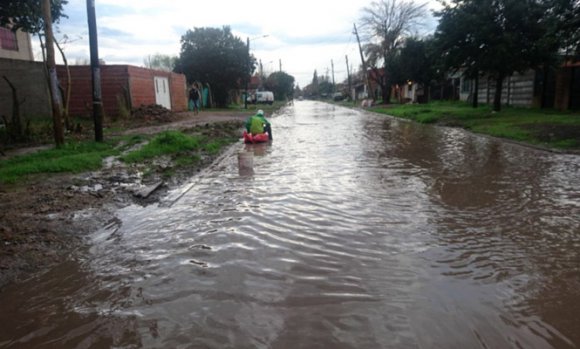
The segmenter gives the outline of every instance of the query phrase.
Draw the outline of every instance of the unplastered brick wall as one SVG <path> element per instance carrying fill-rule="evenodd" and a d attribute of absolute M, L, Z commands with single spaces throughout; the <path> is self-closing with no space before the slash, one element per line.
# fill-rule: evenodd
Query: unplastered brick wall
<path fill-rule="evenodd" d="M 133 107 L 137 107 L 144 105 L 155 104 L 155 94 L 154 77 L 161 77 L 167 78 L 170 86 L 171 107 L 172 111 L 176 112 L 185 111 L 187 108 L 186 85 L 186 80 L 184 75 L 170 72 L 160 71 L 137 67 L 130 66 L 129 69 L 131 98 Z"/>
<path fill-rule="evenodd" d="M 172 111 L 184 111 L 187 107 L 187 103 L 185 91 L 185 75 L 159 71 L 127 65 L 102 65 L 100 69 L 101 81 L 101 92 L 104 111 L 107 116 L 119 116 L 121 106 L 136 108 L 142 105 L 150 105 L 156 103 L 154 84 L 154 77 L 159 76 L 168 78 L 171 89 L 170 93 L 172 107 Z M 70 66 L 72 86 L 70 109 L 71 115 L 80 116 L 92 116 L 92 79 L 90 66 Z M 66 69 L 62 66 L 58 66 L 60 85 L 66 86 Z"/>
<path fill-rule="evenodd" d="M 90 117 L 92 114 L 93 94 L 92 81 L 92 71 L 90 66 L 70 66 L 71 82 L 71 93 L 69 107 L 69 114 L 73 116 L 81 116 Z M 119 105 L 118 96 L 123 96 L 124 92 L 127 88 L 128 74 L 126 65 L 100 66 L 101 86 L 101 96 L 105 115 L 110 116 L 118 115 L 119 111 Z M 67 78 L 65 66 L 59 66 L 58 71 L 59 79 L 61 86 L 65 87 L 67 84 Z"/>

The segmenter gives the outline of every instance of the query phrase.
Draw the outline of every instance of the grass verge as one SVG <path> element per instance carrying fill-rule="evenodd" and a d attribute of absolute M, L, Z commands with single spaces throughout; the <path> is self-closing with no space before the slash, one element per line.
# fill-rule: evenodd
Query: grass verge
<path fill-rule="evenodd" d="M 60 148 L 45 150 L 31 154 L 19 156 L 0 162 L 0 183 L 15 183 L 26 178 L 28 175 L 47 173 L 77 173 L 99 169 L 102 165 L 102 160 L 106 157 L 118 154 L 118 151 L 109 143 L 83 142 L 85 143 L 69 143 Z"/>
<path fill-rule="evenodd" d="M 563 112 L 547 109 L 533 109 L 510 107 L 504 107 L 501 112 L 494 113 L 489 106 L 485 105 L 473 109 L 468 103 L 458 102 L 433 102 L 428 104 L 397 105 L 392 107 L 381 106 L 373 108 L 373 111 L 407 119 L 422 123 L 429 123 L 441 125 L 461 127 L 475 132 L 553 148 L 568 150 L 580 150 L 580 112 Z"/>
<path fill-rule="evenodd" d="M 138 163 L 148 164 L 152 159 L 162 156 L 170 156 L 172 164 L 170 170 L 182 167 L 196 165 L 202 157 L 212 156 L 220 152 L 222 148 L 237 141 L 237 137 L 232 136 L 239 126 L 231 125 L 224 132 L 217 134 L 215 130 L 220 128 L 193 129 L 197 134 L 191 135 L 178 131 L 166 131 L 154 136 L 140 135 L 122 138 L 117 138 L 105 143 L 87 142 L 81 142 L 69 143 L 60 148 L 45 150 L 31 154 L 18 156 L 7 160 L 0 161 L 0 184 L 10 184 L 20 182 L 32 175 L 55 173 L 77 173 L 96 170 L 102 168 L 102 160 L 109 156 L 119 156 L 123 151 L 133 147 L 137 144 L 144 143 L 139 149 L 127 152 L 119 157 L 122 161 L 133 164 Z M 204 134 L 204 132 L 214 132 L 214 134 Z"/>

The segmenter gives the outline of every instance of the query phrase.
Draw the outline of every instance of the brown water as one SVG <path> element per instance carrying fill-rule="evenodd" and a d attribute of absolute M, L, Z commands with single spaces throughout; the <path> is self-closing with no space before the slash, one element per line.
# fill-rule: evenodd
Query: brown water
<path fill-rule="evenodd" d="M 315 102 L 298 102 L 272 119 L 275 139 L 272 145 L 246 147 L 254 153 L 254 175 L 239 175 L 236 153 L 246 146 L 238 144 L 212 167 L 172 194 L 160 206 L 130 207 L 118 212 L 119 219 L 92 235 L 91 250 L 80 251 L 75 259 L 0 294 L 0 348 L 516 348 L 574 348 L 580 346 L 580 156 L 546 153 L 466 133 L 461 130 L 423 126 Z"/>

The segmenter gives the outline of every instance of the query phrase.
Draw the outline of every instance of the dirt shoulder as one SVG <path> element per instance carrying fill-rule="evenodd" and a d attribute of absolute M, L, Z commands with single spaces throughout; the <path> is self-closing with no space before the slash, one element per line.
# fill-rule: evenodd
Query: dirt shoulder
<path fill-rule="evenodd" d="M 131 204 L 147 205 L 157 202 L 168 190 L 181 184 L 215 159 L 217 155 L 205 156 L 196 164 L 173 171 L 167 171 L 170 164 L 162 160 L 144 165 L 147 169 L 126 165 L 114 159 L 108 159 L 101 170 L 77 175 L 45 175 L 32 178 L 23 184 L 0 188 L 0 290 L 9 283 L 20 280 L 47 269 L 71 256 L 75 249 L 84 244 L 89 234 L 114 219 L 116 210 Z M 139 127 L 119 131 L 113 135 L 155 134 L 168 130 L 179 130 L 219 137 L 240 137 L 242 125 L 249 112 L 243 111 L 205 111 L 197 115 L 190 113 L 173 114 L 162 122 L 155 120 L 138 122 Z M 32 149 L 15 149 L 6 156 L 33 151 L 39 147 Z M 143 178 L 144 169 L 149 173 Z"/>

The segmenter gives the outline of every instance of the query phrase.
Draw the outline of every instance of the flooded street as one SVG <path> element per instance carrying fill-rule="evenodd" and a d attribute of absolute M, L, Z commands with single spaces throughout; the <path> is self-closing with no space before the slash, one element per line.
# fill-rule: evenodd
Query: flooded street
<path fill-rule="evenodd" d="M 217 162 L 158 204 L 146 207 L 130 206 L 118 212 L 118 218 L 91 235 L 90 249 L 78 251 L 72 260 L 21 284 L 5 288 L 0 300 L 0 348 L 475 348 L 575 348 L 580 346 L 580 156 L 551 154 L 452 129 L 421 125 L 317 102 L 297 102 L 272 118 L 274 143 L 248 146 L 238 143 Z M 254 175 L 239 173 L 237 153 L 242 150 L 254 152 Z"/>

